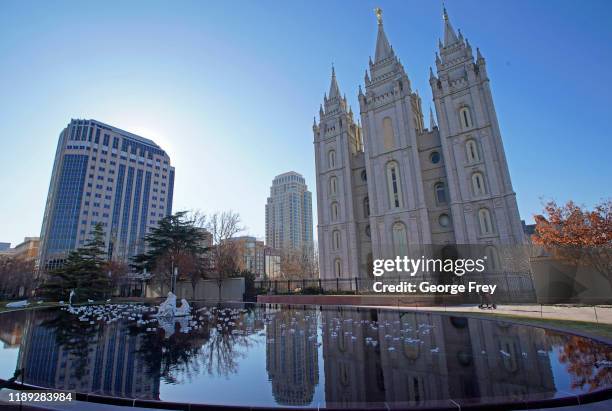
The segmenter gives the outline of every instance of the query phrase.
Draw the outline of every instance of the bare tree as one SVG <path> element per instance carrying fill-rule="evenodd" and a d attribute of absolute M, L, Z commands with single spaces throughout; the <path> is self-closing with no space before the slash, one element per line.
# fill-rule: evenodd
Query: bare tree
<path fill-rule="evenodd" d="M 207 270 L 207 277 L 215 280 L 218 288 L 218 297 L 221 301 L 221 291 L 224 280 L 235 275 L 238 270 L 238 250 L 236 244 L 229 240 L 244 229 L 241 224 L 241 220 L 239 214 L 231 211 L 216 212 L 207 219 L 205 226 L 212 238 L 212 244 L 209 255 L 210 261 L 206 264 Z"/>
<path fill-rule="evenodd" d="M 0 299 L 2 295 L 9 298 L 21 297 L 28 294 L 32 287 L 35 269 L 34 261 L 13 257 L 0 257 Z"/>
<path fill-rule="evenodd" d="M 318 260 L 312 247 L 305 244 L 303 247 L 297 249 L 289 248 L 281 250 L 281 271 L 284 278 L 293 280 L 296 279 L 317 279 L 319 276 Z"/>

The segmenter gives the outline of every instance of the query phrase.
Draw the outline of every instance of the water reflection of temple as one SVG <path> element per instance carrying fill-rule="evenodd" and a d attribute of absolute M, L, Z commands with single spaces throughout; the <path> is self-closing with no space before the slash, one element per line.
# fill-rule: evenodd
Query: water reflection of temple
<path fill-rule="evenodd" d="M 21 344 L 17 367 L 24 370 L 24 381 L 30 384 L 72 391 L 96 393 L 113 396 L 144 399 L 159 399 L 159 379 L 147 373 L 145 360 L 136 353 L 142 343 L 142 334 L 131 335 L 122 323 L 106 324 L 97 335 L 73 335 L 63 344 L 58 344 L 58 328 L 46 324 L 57 319 L 57 313 L 43 312 L 29 312 L 25 324 L 25 330 Z"/>
<path fill-rule="evenodd" d="M 412 404 L 451 398 L 456 399 L 501 397 L 519 399 L 529 394 L 545 393 L 544 397 L 552 397 L 555 389 L 549 356 L 537 354 L 550 348 L 543 330 L 509 325 L 499 322 L 433 315 L 424 313 L 365 310 L 347 310 L 335 311 L 327 310 L 322 313 L 326 401 L 328 405 L 347 406 L 357 403 L 388 402 L 392 403 L 405 402 Z M 362 343 L 369 337 L 377 343 L 371 344 Z M 377 321 L 377 327 L 371 327 L 372 321 Z"/>
<path fill-rule="evenodd" d="M 272 386 L 273 395 L 277 403 L 281 405 L 306 405 L 312 402 L 316 385 L 318 384 L 318 352 L 317 329 L 317 310 L 301 310 L 285 309 L 271 314 L 272 318 L 267 326 L 266 335 L 267 342 L 266 355 L 266 367 Z"/>

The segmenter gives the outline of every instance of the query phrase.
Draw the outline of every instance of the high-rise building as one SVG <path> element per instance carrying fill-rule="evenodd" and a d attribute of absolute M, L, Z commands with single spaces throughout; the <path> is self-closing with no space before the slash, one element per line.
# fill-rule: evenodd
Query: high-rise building
<path fill-rule="evenodd" d="M 362 124 L 354 120 L 352 109 L 342 97 L 333 68 L 330 89 L 320 109 L 320 120 L 313 125 L 317 179 L 318 228 L 321 276 L 325 278 L 371 277 L 371 261 L 409 254 L 409 249 L 436 245 L 452 255 L 458 244 L 483 247 L 490 262 L 501 260 L 498 252 L 501 245 L 524 244 L 524 238 L 515 195 L 512 186 L 484 58 L 478 48 L 475 56 L 467 39 L 455 31 L 445 10 L 443 15 L 444 35 L 436 55 L 436 75 L 431 69 L 429 77 L 438 126 L 431 110 L 429 128 L 425 127 L 421 98 L 411 87 L 409 77 L 390 44 L 384 30 L 381 10 L 377 9 L 378 31 L 374 56 L 365 75 L 365 93 L 360 85 L 358 96 Z"/>
<path fill-rule="evenodd" d="M 275 176 L 271 187 L 265 210 L 266 214 L 266 245 L 278 250 L 298 250 L 311 249 L 313 245 L 312 202 L 312 196 L 302 175 L 292 171 Z"/>
<path fill-rule="evenodd" d="M 98 223 L 102 224 L 109 257 L 116 260 L 124 260 L 144 250 L 143 238 L 150 228 L 156 225 L 159 219 L 171 214 L 175 171 L 166 152 L 150 140 L 94 120 L 72 120 L 60 134 L 51 179 L 41 231 L 40 258 L 39 265 L 43 268 L 52 268 L 60 264 L 69 251 L 81 246 L 90 238 L 93 227 Z"/>

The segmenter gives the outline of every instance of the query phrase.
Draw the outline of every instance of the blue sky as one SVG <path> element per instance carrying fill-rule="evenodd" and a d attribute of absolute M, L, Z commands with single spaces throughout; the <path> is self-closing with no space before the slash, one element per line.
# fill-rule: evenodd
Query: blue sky
<path fill-rule="evenodd" d="M 19 242 L 23 237 L 39 234 L 58 134 L 71 118 L 93 118 L 155 140 L 169 153 L 176 168 L 175 210 L 196 208 L 205 211 L 232 209 L 241 214 L 250 234 L 264 236 L 264 206 L 273 176 L 292 169 L 303 174 L 314 194 L 315 186 L 311 124 L 329 84 L 331 62 L 335 64 L 341 90 L 358 112 L 356 94 L 375 44 L 376 26 L 373 7 L 382 7 L 387 36 L 406 68 L 414 88 L 419 90 L 426 108 L 432 99 L 427 77 L 442 30 L 441 3 L 429 0 L 391 1 L 88 1 L 4 1 L 0 1 L 0 182 L 3 194 L 0 216 L 0 241 Z M 573 200 L 588 205 L 611 195 L 612 179 L 612 121 L 610 68 L 612 64 L 612 2 L 591 0 L 582 2 L 557 0 L 471 1 L 446 1 L 452 23 L 485 55 L 513 183 L 522 217 L 529 221 L 541 209 L 542 199 Z"/>

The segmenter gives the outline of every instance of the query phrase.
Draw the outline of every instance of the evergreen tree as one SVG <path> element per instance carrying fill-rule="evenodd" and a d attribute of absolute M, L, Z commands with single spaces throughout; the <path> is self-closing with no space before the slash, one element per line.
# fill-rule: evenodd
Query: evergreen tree
<path fill-rule="evenodd" d="M 88 299 L 99 300 L 108 297 L 111 291 L 111 282 L 106 270 L 107 265 L 103 230 L 101 224 L 97 224 L 92 232 L 93 237 L 82 247 L 70 252 L 63 265 L 49 273 L 50 275 L 41 288 L 42 294 L 48 297 L 61 300 L 67 300 L 72 289 L 76 294 L 73 301 L 84 301 Z"/>
<path fill-rule="evenodd" d="M 204 235 L 200 228 L 196 227 L 194 220 L 188 217 L 187 212 L 183 211 L 160 219 L 158 223 L 145 237 L 147 251 L 134 257 L 132 265 L 137 269 L 141 270 L 145 269 L 154 274 L 161 286 L 163 295 L 163 287 L 167 282 L 171 289 L 172 273 L 177 268 L 180 275 L 190 274 L 184 271 L 196 269 L 192 263 L 194 258 L 199 259 L 205 250 L 202 245 L 204 239 Z"/>

